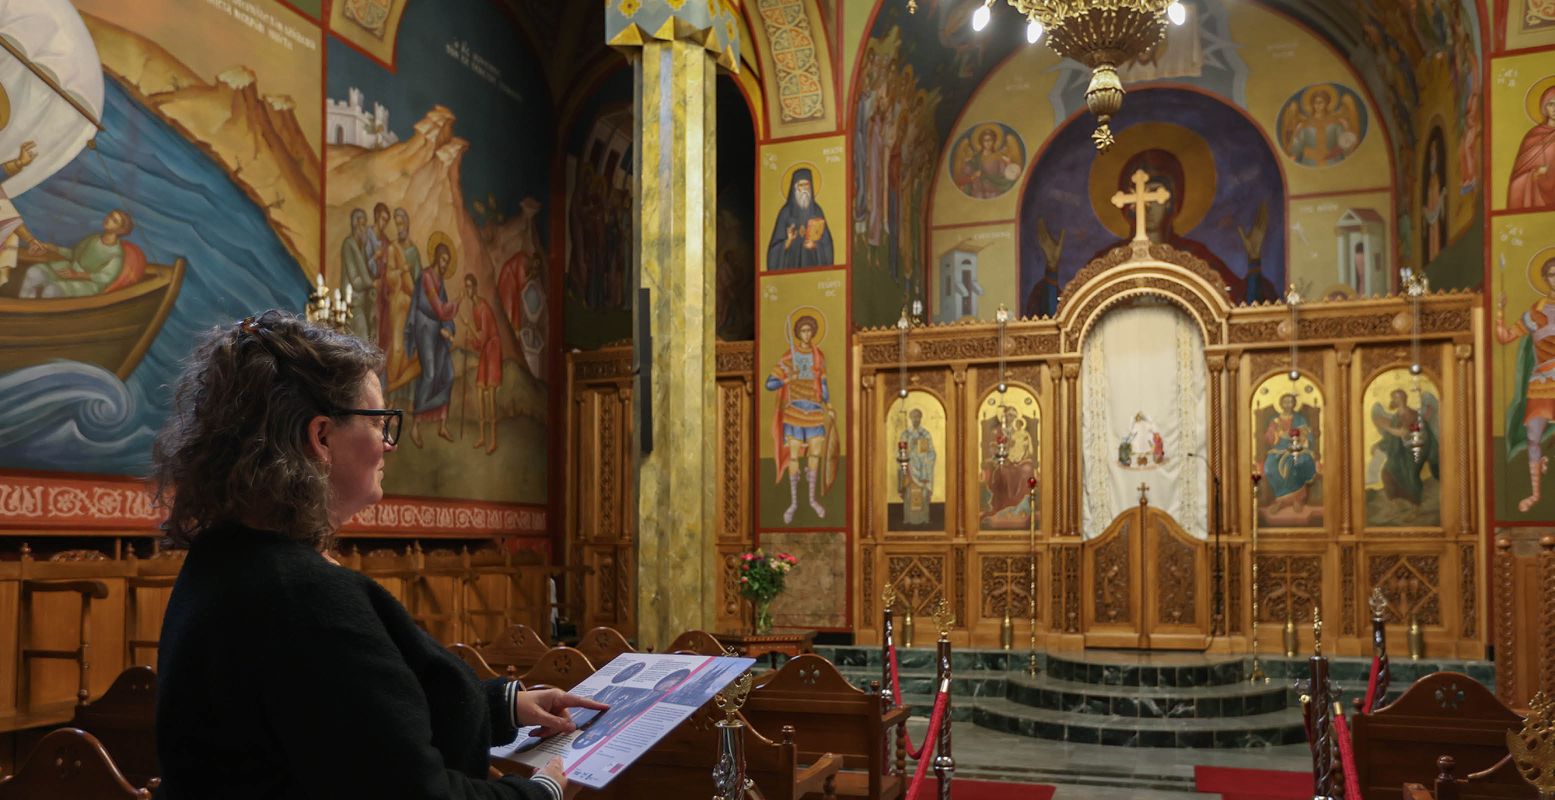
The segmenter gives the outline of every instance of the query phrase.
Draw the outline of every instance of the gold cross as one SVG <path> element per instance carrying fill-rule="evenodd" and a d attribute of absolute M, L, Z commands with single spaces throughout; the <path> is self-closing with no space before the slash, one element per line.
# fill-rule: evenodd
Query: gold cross
<path fill-rule="evenodd" d="M 1120 191 L 1116 192 L 1111 199 L 1112 204 L 1121 209 L 1127 205 L 1133 205 L 1135 213 L 1135 232 L 1133 242 L 1148 242 L 1145 227 L 1146 206 L 1150 203 L 1165 204 L 1172 196 L 1164 187 L 1147 191 L 1149 176 L 1144 170 L 1140 169 L 1135 171 L 1131 177 L 1134 193 L 1130 194 Z"/>
<path fill-rule="evenodd" d="M 1148 492 L 1150 488 L 1147 483 L 1142 482 L 1137 489 L 1140 493 L 1140 504 L 1144 505 L 1148 504 Z"/>

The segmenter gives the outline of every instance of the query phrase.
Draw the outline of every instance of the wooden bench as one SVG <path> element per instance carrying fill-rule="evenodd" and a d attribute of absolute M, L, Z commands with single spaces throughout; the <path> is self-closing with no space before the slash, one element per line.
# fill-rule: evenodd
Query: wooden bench
<path fill-rule="evenodd" d="M 690 630 L 683 633 L 674 640 L 668 649 L 669 653 L 699 655 L 720 657 L 730 655 L 712 634 L 701 630 Z"/>
<path fill-rule="evenodd" d="M 1508 755 L 1506 733 L 1521 729 L 1523 718 L 1502 704 L 1487 688 L 1465 674 L 1441 671 L 1421 678 L 1392 703 L 1372 713 L 1353 716 L 1352 733 L 1359 784 L 1365 800 L 1394 800 L 1405 783 L 1425 784 L 1438 775 L 1437 759 L 1443 754 L 1451 757 L 1460 770 L 1475 772 L 1490 769 Z"/>
<path fill-rule="evenodd" d="M 0 780 L 0 800 L 37 800 L 41 798 L 68 798 L 72 800 L 149 800 L 158 782 L 153 780 L 147 788 L 137 788 L 129 782 L 97 739 L 90 734 L 76 728 L 60 728 L 43 737 L 16 773 Z"/>
<path fill-rule="evenodd" d="M 829 660 L 815 654 L 794 656 L 778 670 L 759 677 L 742 710 L 760 731 L 774 731 L 789 727 L 797 731 L 801 758 L 814 759 L 829 753 L 842 756 L 844 770 L 836 778 L 836 793 L 841 796 L 887 800 L 903 796 L 906 786 L 905 775 L 891 767 L 887 755 L 892 727 L 905 722 L 911 710 L 904 706 L 885 711 L 881 695 L 853 688 Z"/>
<path fill-rule="evenodd" d="M 91 632 L 92 600 L 106 600 L 110 594 L 106 581 L 93 579 L 24 579 L 20 581 L 17 631 L 18 647 L 16 664 L 17 688 L 16 697 L 17 717 L 12 727 L 19 728 L 45 724 L 57 724 L 68 718 L 71 706 L 68 701 L 40 707 L 33 703 L 31 682 L 32 664 L 35 660 L 58 660 L 74 662 L 78 682 L 75 703 L 84 703 L 89 696 L 91 657 Z M 38 648 L 32 642 L 33 600 L 38 595 L 76 595 L 79 599 L 79 633 L 75 648 Z M 53 714 L 63 712 L 64 716 L 55 718 Z"/>
<path fill-rule="evenodd" d="M 493 667 L 489 665 L 475 648 L 462 643 L 454 643 L 447 648 L 473 669 L 478 679 L 484 680 L 505 677 L 514 680 L 518 679 L 512 667 L 505 668 L 505 674 L 499 674 Z"/>
<path fill-rule="evenodd" d="M 596 668 L 591 661 L 578 650 L 567 647 L 550 648 L 527 672 L 520 677 L 525 688 L 544 687 L 552 687 L 570 691 L 576 685 L 595 672 Z"/>
<path fill-rule="evenodd" d="M 709 705 L 700 709 L 636 761 L 603 790 L 582 790 L 580 797 L 631 800 L 648 797 L 707 797 L 713 793 L 712 771 L 718 758 L 719 736 L 715 721 L 725 717 Z M 743 737 L 747 774 L 766 800 L 796 800 L 814 794 L 834 799 L 834 782 L 842 765 L 842 758 L 825 753 L 802 767 L 805 760 L 792 728 L 782 729 L 776 741 L 765 737 L 747 722 Z"/>
<path fill-rule="evenodd" d="M 530 626 L 519 624 L 508 626 L 494 641 L 484 646 L 476 648 L 486 663 L 497 669 L 512 667 L 519 675 L 532 668 L 540 658 L 551 648 Z"/>
<path fill-rule="evenodd" d="M 636 651 L 624 636 L 615 629 L 601 626 L 591 629 L 580 638 L 576 649 L 583 653 L 594 665 L 602 666 L 623 653 L 632 653 Z"/>
<path fill-rule="evenodd" d="M 106 692 L 94 702 L 78 705 L 69 726 L 89 733 L 103 746 L 127 780 L 134 786 L 146 786 L 160 775 L 157 757 L 155 731 L 156 675 L 150 667 L 133 666 L 121 673 Z"/>
<path fill-rule="evenodd" d="M 1455 762 L 1451 756 L 1441 756 L 1438 760 L 1438 775 L 1431 790 L 1418 783 L 1405 783 L 1403 795 L 1404 800 L 1538 800 L 1539 792 L 1526 782 L 1509 755 L 1488 770 L 1472 774 L 1463 779 L 1455 778 Z"/>

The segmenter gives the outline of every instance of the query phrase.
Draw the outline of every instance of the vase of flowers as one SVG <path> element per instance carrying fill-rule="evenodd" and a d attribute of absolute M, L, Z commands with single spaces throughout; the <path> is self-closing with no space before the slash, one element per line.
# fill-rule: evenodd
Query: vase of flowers
<path fill-rule="evenodd" d="M 752 601 L 755 613 L 754 628 L 756 634 L 772 633 L 773 623 L 770 608 L 771 604 L 784 590 L 786 576 L 797 564 L 797 558 L 787 553 L 779 553 L 768 557 L 760 548 L 752 552 L 743 553 L 740 557 L 740 592 L 742 596 Z"/>

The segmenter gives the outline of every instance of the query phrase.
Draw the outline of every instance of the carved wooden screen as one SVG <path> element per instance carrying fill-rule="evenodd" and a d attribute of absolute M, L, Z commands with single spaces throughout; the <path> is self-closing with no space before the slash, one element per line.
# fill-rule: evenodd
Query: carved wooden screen
<path fill-rule="evenodd" d="M 1206 643 L 1209 632 L 1210 546 L 1186 533 L 1168 514 L 1144 504 L 1120 514 L 1101 535 L 1083 543 L 1082 595 L 1086 615 L 1085 646 L 1094 647 L 1201 649 Z"/>

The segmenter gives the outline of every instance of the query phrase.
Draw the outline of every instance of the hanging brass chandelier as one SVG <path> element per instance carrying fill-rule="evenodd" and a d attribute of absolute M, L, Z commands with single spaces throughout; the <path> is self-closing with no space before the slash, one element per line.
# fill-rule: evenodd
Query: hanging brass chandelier
<path fill-rule="evenodd" d="M 1106 152 L 1114 142 L 1109 122 L 1121 107 L 1125 91 L 1116 69 L 1148 52 L 1164 38 L 1168 18 L 1175 26 L 1185 23 L 1187 10 L 1180 0 L 1005 0 L 1027 19 L 1027 42 L 1035 44 L 1046 34 L 1049 47 L 1061 56 L 1080 62 L 1093 71 L 1085 94 L 1089 110 L 1097 117 L 1098 126 L 1091 136 L 1099 152 Z M 990 22 L 993 0 L 985 0 L 972 15 L 972 27 L 979 32 Z M 916 0 L 908 0 L 908 11 L 916 11 Z"/>

